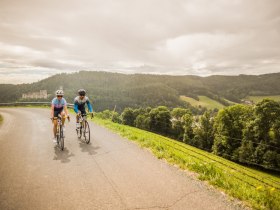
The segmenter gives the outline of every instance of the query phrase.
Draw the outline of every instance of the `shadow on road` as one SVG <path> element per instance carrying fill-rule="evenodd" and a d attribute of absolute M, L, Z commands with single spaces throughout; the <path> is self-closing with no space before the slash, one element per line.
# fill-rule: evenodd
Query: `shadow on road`
<path fill-rule="evenodd" d="M 86 152 L 90 155 L 94 155 L 97 154 L 96 150 L 97 150 L 101 147 L 95 146 L 97 147 L 93 146 L 92 145 L 91 143 L 87 144 L 84 142 L 79 142 L 79 146 L 80 146 L 82 152 Z"/>
<path fill-rule="evenodd" d="M 62 164 L 63 163 L 67 163 L 71 161 L 70 158 L 71 157 L 75 155 L 71 152 L 71 154 L 67 148 L 63 148 L 65 149 L 62 151 L 56 146 L 55 148 L 54 146 L 55 155 L 53 159 L 54 160 L 60 160 Z"/>

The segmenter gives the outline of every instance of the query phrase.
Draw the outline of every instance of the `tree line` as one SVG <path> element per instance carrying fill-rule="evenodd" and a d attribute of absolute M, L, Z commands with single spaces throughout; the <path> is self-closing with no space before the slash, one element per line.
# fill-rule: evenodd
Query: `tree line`
<path fill-rule="evenodd" d="M 233 161 L 250 165 L 254 165 L 269 169 L 280 170 L 280 104 L 272 100 L 266 99 L 254 106 L 242 105 L 240 104 L 227 107 L 216 112 L 207 109 L 202 115 L 194 115 L 190 109 L 182 108 L 175 108 L 171 109 L 165 106 L 160 106 L 153 108 L 149 107 L 145 108 L 125 108 L 121 114 L 107 110 L 96 114 L 101 118 L 106 119 L 110 119 L 115 122 L 139 128 L 166 136 L 226 158 Z"/>
<path fill-rule="evenodd" d="M 142 74 L 137 74 L 129 75 L 116 73 L 79 71 L 78 73 L 66 74 L 58 74 L 43 80 L 29 84 L 9 85 L 11 84 L 0 84 L 0 102 L 11 102 L 20 101 L 23 93 L 34 92 L 41 90 L 47 90 L 50 95 L 45 101 L 50 101 L 54 96 L 55 91 L 62 86 L 64 90 L 67 101 L 71 103 L 76 94 L 78 89 L 82 88 L 86 89 L 89 97 L 93 99 L 95 107 L 97 111 L 102 111 L 106 109 L 113 109 L 117 104 L 117 111 L 121 112 L 127 107 L 135 108 L 144 107 L 156 107 L 162 105 L 169 108 L 182 107 L 196 110 L 197 114 L 201 114 L 202 110 L 194 108 L 189 104 L 180 100 L 180 96 L 183 95 L 198 99 L 199 95 L 207 96 L 227 106 L 230 105 L 226 99 L 239 103 L 240 100 L 249 95 L 276 95 L 280 94 L 280 73 L 254 76 L 252 75 L 226 76 L 211 76 L 207 77 L 189 76 L 148 75 Z M 31 99 L 31 101 L 36 101 L 36 99 Z M 41 102 L 45 99 L 39 99 Z"/>

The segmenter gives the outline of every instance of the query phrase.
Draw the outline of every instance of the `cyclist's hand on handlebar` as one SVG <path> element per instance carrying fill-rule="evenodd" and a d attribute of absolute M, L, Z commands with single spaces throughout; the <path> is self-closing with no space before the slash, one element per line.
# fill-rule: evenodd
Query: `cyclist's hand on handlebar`
<path fill-rule="evenodd" d="M 94 116 L 94 115 L 91 111 L 90 115 L 91 113 L 91 120 Z"/>

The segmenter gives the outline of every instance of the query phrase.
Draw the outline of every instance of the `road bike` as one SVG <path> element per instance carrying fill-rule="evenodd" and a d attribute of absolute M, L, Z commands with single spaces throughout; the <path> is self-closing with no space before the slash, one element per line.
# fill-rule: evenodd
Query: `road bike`
<path fill-rule="evenodd" d="M 86 143 L 89 144 L 90 142 L 90 129 L 89 124 L 87 120 L 87 115 L 91 115 L 91 119 L 92 118 L 92 114 L 91 113 L 83 114 L 79 113 L 78 116 L 78 120 L 79 124 L 80 124 L 78 128 L 76 128 L 77 135 L 80 140 L 82 137 L 83 136 Z"/>
<path fill-rule="evenodd" d="M 64 133 L 62 121 L 62 117 L 59 113 L 58 116 L 59 117 L 55 117 L 53 118 L 54 120 L 57 119 L 57 129 L 56 136 L 57 144 L 61 151 L 62 150 L 64 149 L 64 137 L 65 139 Z"/>

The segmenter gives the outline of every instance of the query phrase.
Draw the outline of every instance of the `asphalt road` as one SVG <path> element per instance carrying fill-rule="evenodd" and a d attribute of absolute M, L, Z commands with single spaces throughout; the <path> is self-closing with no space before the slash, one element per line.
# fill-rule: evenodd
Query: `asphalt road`
<path fill-rule="evenodd" d="M 235 202 L 231 202 L 220 192 L 208 188 L 206 184 L 197 180 L 189 172 L 185 172 L 160 160 L 156 159 L 149 151 L 140 148 L 135 144 L 97 125 L 90 123 L 92 134 L 91 144 L 88 145 L 78 139 L 75 130 L 74 115 L 71 122 L 66 124 L 65 150 L 61 151 L 52 143 L 52 125 L 49 117 L 50 113 L 49 109 L 31 108 L 0 108 L 0 113 L 4 118 L 4 122 L 0 127 L 0 209 L 121 209 L 241 209 Z"/>

